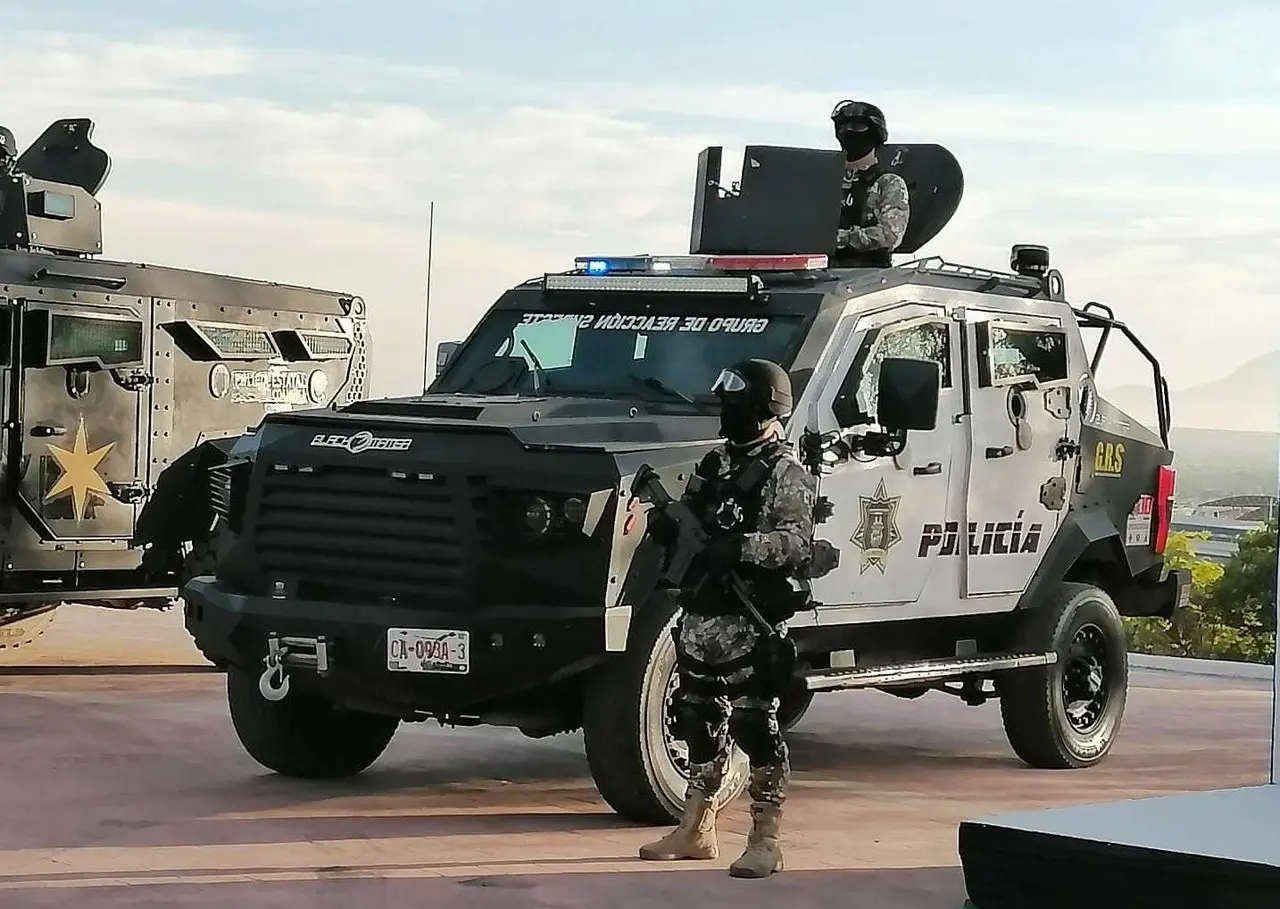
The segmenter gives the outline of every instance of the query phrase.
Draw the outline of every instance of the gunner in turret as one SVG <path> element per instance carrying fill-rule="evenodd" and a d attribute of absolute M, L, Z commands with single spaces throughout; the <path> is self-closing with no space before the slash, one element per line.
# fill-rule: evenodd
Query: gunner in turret
<path fill-rule="evenodd" d="M 888 139 L 885 115 L 873 104 L 846 100 L 839 103 L 831 113 L 836 138 L 846 155 L 846 173 L 843 185 L 844 200 L 835 253 L 830 260 L 835 267 L 874 266 L 890 267 L 892 253 L 902 241 L 909 222 L 910 210 L 908 188 L 902 177 L 883 169 L 876 152 Z"/>

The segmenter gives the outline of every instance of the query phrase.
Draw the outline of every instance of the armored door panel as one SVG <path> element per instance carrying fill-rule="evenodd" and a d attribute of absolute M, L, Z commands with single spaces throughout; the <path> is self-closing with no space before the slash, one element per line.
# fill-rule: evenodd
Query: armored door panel
<path fill-rule="evenodd" d="M 236 436 L 257 425 L 266 413 L 326 406 L 340 395 L 346 397 L 349 368 L 357 348 L 357 327 L 351 319 L 330 315 L 276 311 L 202 303 L 188 300 L 156 300 L 156 375 L 164 377 L 164 401 L 156 412 L 157 430 L 153 437 L 152 476 L 205 439 Z"/>
<path fill-rule="evenodd" d="M 942 306 L 912 302 L 862 316 L 818 400 L 819 428 L 827 431 L 829 421 L 842 428 L 863 427 L 874 431 L 879 366 L 885 357 L 917 358 L 938 361 L 943 375 L 937 429 L 909 434 L 906 449 L 896 458 L 874 458 L 859 454 L 837 465 L 821 480 L 821 493 L 835 505 L 832 517 L 818 528 L 818 536 L 841 548 L 841 566 L 813 583 L 813 594 L 825 611 L 844 606 L 884 606 L 916 603 L 925 588 L 937 559 L 917 557 L 923 527 L 948 519 L 955 447 L 954 417 L 963 411 L 956 357 L 958 330 Z"/>
<path fill-rule="evenodd" d="M 965 330 L 968 336 L 973 387 L 966 539 L 961 543 L 965 562 L 964 595 L 970 597 L 1019 593 L 1025 589 L 1059 523 L 1067 492 L 1067 471 L 1075 462 L 1058 458 L 1059 441 L 1075 437 L 1069 432 L 1073 390 L 1068 368 L 1068 334 L 1058 320 L 969 310 Z"/>
<path fill-rule="evenodd" d="M 21 386 L 18 398 L 21 410 L 19 481 L 20 510 L 43 540 L 127 540 L 132 538 L 137 510 L 145 501 L 144 443 L 139 439 L 146 426 L 151 391 L 150 376 L 145 367 L 148 358 L 149 308 L 143 301 L 93 304 L 26 301 L 21 308 Z"/>

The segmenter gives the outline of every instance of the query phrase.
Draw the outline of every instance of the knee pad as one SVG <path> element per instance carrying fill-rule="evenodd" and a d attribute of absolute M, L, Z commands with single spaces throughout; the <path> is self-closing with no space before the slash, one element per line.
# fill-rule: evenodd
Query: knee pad
<path fill-rule="evenodd" d="M 671 726 L 673 735 L 686 743 L 691 763 L 707 763 L 715 757 L 720 745 L 720 729 L 724 719 L 723 714 L 716 704 L 684 699 L 677 694 L 671 706 Z"/>
<path fill-rule="evenodd" d="M 734 708 L 729 724 L 730 733 L 735 742 L 747 755 L 752 766 L 762 766 L 775 760 L 782 754 L 783 742 L 776 716 L 769 710 L 753 707 Z"/>

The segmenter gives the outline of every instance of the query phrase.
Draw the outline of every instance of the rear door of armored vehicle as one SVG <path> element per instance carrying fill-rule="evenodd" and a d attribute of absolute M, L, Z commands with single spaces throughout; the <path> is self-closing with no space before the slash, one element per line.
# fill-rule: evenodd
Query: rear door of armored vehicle
<path fill-rule="evenodd" d="M 79 550 L 127 550 L 145 493 L 152 398 L 149 369 L 152 312 L 149 299 L 90 294 L 38 292 L 10 301 L 10 368 L 6 388 L 10 493 L 16 494 L 18 518 L 10 525 L 5 562 L 13 569 L 65 570 L 83 567 Z M 137 560 L 124 557 L 120 568 Z"/>
<path fill-rule="evenodd" d="M 961 550 L 965 565 L 962 596 L 977 597 L 1021 593 L 1038 567 L 1063 517 L 1076 462 L 1073 445 L 1079 442 L 1078 384 L 1084 373 L 1083 348 L 1073 350 L 1072 335 L 1059 316 L 1004 312 L 970 307 L 965 310 L 965 329 L 973 379 L 968 500 L 969 544 Z"/>

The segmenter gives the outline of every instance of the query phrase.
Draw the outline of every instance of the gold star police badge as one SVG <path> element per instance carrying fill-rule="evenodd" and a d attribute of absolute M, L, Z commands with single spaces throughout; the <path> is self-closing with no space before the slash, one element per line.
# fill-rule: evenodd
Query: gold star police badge
<path fill-rule="evenodd" d="M 883 478 L 872 497 L 860 496 L 861 521 L 850 540 L 861 552 L 860 574 L 864 573 L 874 565 L 884 574 L 889 549 L 901 539 L 896 523 L 896 514 L 901 497 L 889 498 Z"/>
<path fill-rule="evenodd" d="M 90 492 L 106 497 L 112 494 L 97 470 L 97 466 L 116 444 L 112 442 L 93 451 L 88 450 L 83 416 L 81 417 L 73 448 L 68 450 L 49 443 L 47 448 L 63 472 L 45 496 L 46 502 L 68 493 L 72 496 L 75 520 L 83 522 Z"/>

